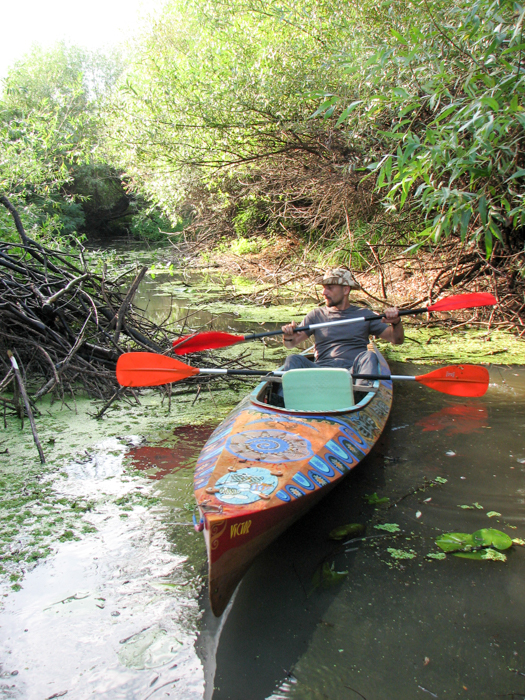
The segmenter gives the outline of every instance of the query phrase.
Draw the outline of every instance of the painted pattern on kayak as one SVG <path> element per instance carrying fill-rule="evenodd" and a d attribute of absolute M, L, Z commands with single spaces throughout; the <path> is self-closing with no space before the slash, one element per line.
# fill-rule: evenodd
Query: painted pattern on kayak
<path fill-rule="evenodd" d="M 288 501 L 290 496 L 299 497 L 306 491 L 322 487 L 344 474 L 355 465 L 367 454 L 380 431 L 388 413 L 392 386 L 391 382 L 382 382 L 374 400 L 362 411 L 341 415 L 317 415 L 306 418 L 287 415 L 281 416 L 273 410 L 259 407 L 254 411 L 247 397 L 218 429 L 211 435 L 198 460 L 195 472 L 195 490 L 207 485 L 219 458 L 225 449 L 245 463 L 247 469 L 254 469 L 257 463 L 265 462 L 276 465 L 311 458 L 297 473 L 298 477 L 289 484 L 290 489 L 281 489 L 275 494 L 282 500 Z M 312 455 L 311 443 L 299 434 L 302 427 L 319 432 L 314 423 L 336 423 L 340 433 L 328 440 L 323 454 Z M 244 411 L 252 416 L 243 427 L 271 423 L 267 430 L 257 430 L 234 432 L 235 424 Z M 277 425 L 289 430 L 274 430 Z M 305 481 L 301 490 L 301 478 Z"/>
<path fill-rule="evenodd" d="M 217 480 L 214 490 L 216 497 L 221 501 L 233 505 L 244 505 L 255 502 L 261 498 L 267 498 L 276 489 L 278 482 L 278 478 L 267 469 L 258 467 L 252 467 L 238 470 L 227 474 Z"/>
<path fill-rule="evenodd" d="M 312 444 L 302 436 L 283 430 L 268 429 L 244 431 L 232 434 L 236 421 L 245 406 L 240 406 L 216 434 L 212 435 L 199 459 L 195 475 L 195 488 L 201 488 L 207 484 L 219 457 L 225 449 L 243 462 L 280 464 L 311 459 L 291 477 L 290 482 L 274 494 L 281 500 L 288 501 L 292 498 L 299 498 L 309 491 L 318 489 L 345 474 L 366 455 L 380 432 L 389 408 L 380 395 L 376 396 L 374 403 L 375 411 L 370 411 L 370 407 L 362 411 L 337 417 L 330 415 L 312 416 L 308 421 L 297 419 L 292 421 L 287 415 L 282 421 L 273 411 L 250 411 L 252 419 L 246 422 L 244 427 L 265 423 L 277 424 L 296 429 L 300 426 L 318 431 L 313 424 L 324 422 L 337 425 L 339 433 L 328 440 L 322 453 L 312 454 Z M 241 505 L 249 502 L 242 499 L 225 500 L 217 495 L 219 500 L 235 505 Z M 254 469 L 255 465 L 246 464 L 246 469 Z M 389 390 L 385 387 L 387 395 Z"/>
<path fill-rule="evenodd" d="M 392 381 L 378 382 L 377 391 L 365 395 L 359 404 L 344 413 L 314 414 L 292 412 L 262 404 L 257 397 L 264 396 L 265 384 L 261 385 L 245 398 L 211 436 L 198 461 L 195 478 L 195 496 L 199 505 L 208 552 L 210 600 L 213 612 L 218 615 L 223 611 L 237 583 L 256 554 L 313 505 L 368 454 L 379 437 L 388 417 L 392 399 Z M 380 358 L 382 368 L 388 373 L 387 364 Z"/>
<path fill-rule="evenodd" d="M 246 460 L 275 463 L 293 462 L 306 459 L 312 454 L 312 447 L 310 441 L 300 435 L 282 430 L 254 430 L 237 433 L 228 438 L 225 448 L 234 455 Z"/>

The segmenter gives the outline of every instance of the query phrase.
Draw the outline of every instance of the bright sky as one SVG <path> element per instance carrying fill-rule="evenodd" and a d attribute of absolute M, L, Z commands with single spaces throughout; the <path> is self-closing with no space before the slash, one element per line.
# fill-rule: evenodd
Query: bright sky
<path fill-rule="evenodd" d="M 161 0 L 90 0 L 89 2 L 76 0 L 11 0 L 3 4 L 1 15 L 0 60 L 0 79 L 5 77 L 9 66 L 28 52 L 34 43 L 47 47 L 61 40 L 90 49 L 97 49 L 118 44 L 133 33 L 140 24 L 141 18 L 150 14 L 161 4 Z"/>

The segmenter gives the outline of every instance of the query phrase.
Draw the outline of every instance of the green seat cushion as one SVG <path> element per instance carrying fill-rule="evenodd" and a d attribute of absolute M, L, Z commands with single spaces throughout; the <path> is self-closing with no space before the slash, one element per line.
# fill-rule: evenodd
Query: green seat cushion
<path fill-rule="evenodd" d="M 296 410 L 327 411 L 340 410 L 354 406 L 351 373 L 343 368 L 314 368 L 289 370 L 283 374 L 282 380 L 285 408 Z"/>

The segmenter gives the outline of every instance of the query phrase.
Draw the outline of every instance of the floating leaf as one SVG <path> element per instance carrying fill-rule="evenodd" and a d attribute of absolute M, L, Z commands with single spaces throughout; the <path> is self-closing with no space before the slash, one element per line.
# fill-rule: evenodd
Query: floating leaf
<path fill-rule="evenodd" d="M 491 518 L 492 517 L 500 517 L 501 515 L 501 513 L 494 511 L 490 511 L 488 512 L 487 513 L 487 517 Z"/>
<path fill-rule="evenodd" d="M 440 476 L 436 477 L 435 477 L 434 481 L 441 484 L 446 484 L 448 480 L 442 477 L 438 477 Z"/>
<path fill-rule="evenodd" d="M 468 551 L 475 546 L 472 535 L 465 533 L 446 533 L 437 538 L 436 545 L 446 552 L 463 551 Z"/>
<path fill-rule="evenodd" d="M 370 505 L 377 505 L 385 503 L 388 503 L 390 499 L 387 497 L 379 498 L 376 492 L 369 496 L 367 495 L 364 497 Z"/>
<path fill-rule="evenodd" d="M 487 560 L 500 561 L 504 562 L 507 560 L 507 556 L 498 551 L 490 548 L 474 552 L 456 552 L 452 555 L 460 558 L 464 558 L 476 560 Z"/>
<path fill-rule="evenodd" d="M 474 506 L 466 505 L 461 505 L 457 506 L 463 509 L 474 509 Z"/>
<path fill-rule="evenodd" d="M 481 551 L 477 551 L 475 552 L 452 552 L 453 556 L 460 557 L 458 558 L 463 558 L 477 560 L 482 560 Z"/>
<path fill-rule="evenodd" d="M 375 525 L 374 528 L 392 533 L 400 532 L 400 528 L 398 524 L 394 523 L 387 523 L 383 524 Z"/>
<path fill-rule="evenodd" d="M 483 528 L 473 533 L 472 537 L 476 546 L 488 547 L 491 546 L 499 550 L 505 550 L 512 546 L 512 539 L 505 533 L 495 529 Z"/>
<path fill-rule="evenodd" d="M 482 507 L 479 503 L 475 502 L 473 505 L 478 509 L 484 510 L 483 509 L 483 505 Z"/>
<path fill-rule="evenodd" d="M 521 546 L 525 546 L 525 540 L 524 540 L 520 538 L 514 538 L 513 540 L 512 538 L 512 543 Z"/>
<path fill-rule="evenodd" d="M 482 559 L 488 560 L 501 561 L 505 562 L 507 559 L 506 555 L 502 553 L 491 548 L 481 551 Z"/>
<path fill-rule="evenodd" d="M 329 534 L 329 538 L 333 540 L 341 540 L 348 537 L 354 537 L 364 532 L 365 528 L 364 524 L 358 523 L 353 523 L 334 528 Z"/>
<path fill-rule="evenodd" d="M 412 559 L 416 557 L 416 553 L 412 550 L 407 551 L 405 550 L 396 549 L 392 548 L 388 548 L 387 551 L 393 559 Z"/>
<path fill-rule="evenodd" d="M 436 553 L 429 553 L 425 556 L 432 559 L 441 560 L 446 559 L 446 553 L 444 552 L 440 552 Z"/>
<path fill-rule="evenodd" d="M 348 574 L 348 571 L 334 571 L 334 562 L 330 566 L 326 561 L 322 566 L 317 569 L 312 579 L 313 588 L 315 589 L 319 587 L 324 588 L 337 584 L 343 581 Z"/>

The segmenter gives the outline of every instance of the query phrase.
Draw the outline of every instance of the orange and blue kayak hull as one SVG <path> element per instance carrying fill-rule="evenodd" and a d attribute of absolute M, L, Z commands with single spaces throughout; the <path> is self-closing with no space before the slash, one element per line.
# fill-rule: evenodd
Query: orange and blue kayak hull
<path fill-rule="evenodd" d="M 392 381 L 375 381 L 375 391 L 369 393 L 355 406 L 342 412 L 311 413 L 274 407 L 259 401 L 264 383 L 243 400 L 209 438 L 197 461 L 194 480 L 194 488 L 208 552 L 209 592 L 212 611 L 218 616 L 222 614 L 238 584 L 256 556 L 331 490 L 338 482 L 368 454 L 381 434 L 389 416 L 392 400 Z M 389 367 L 379 354 L 381 372 L 389 376 Z"/>

